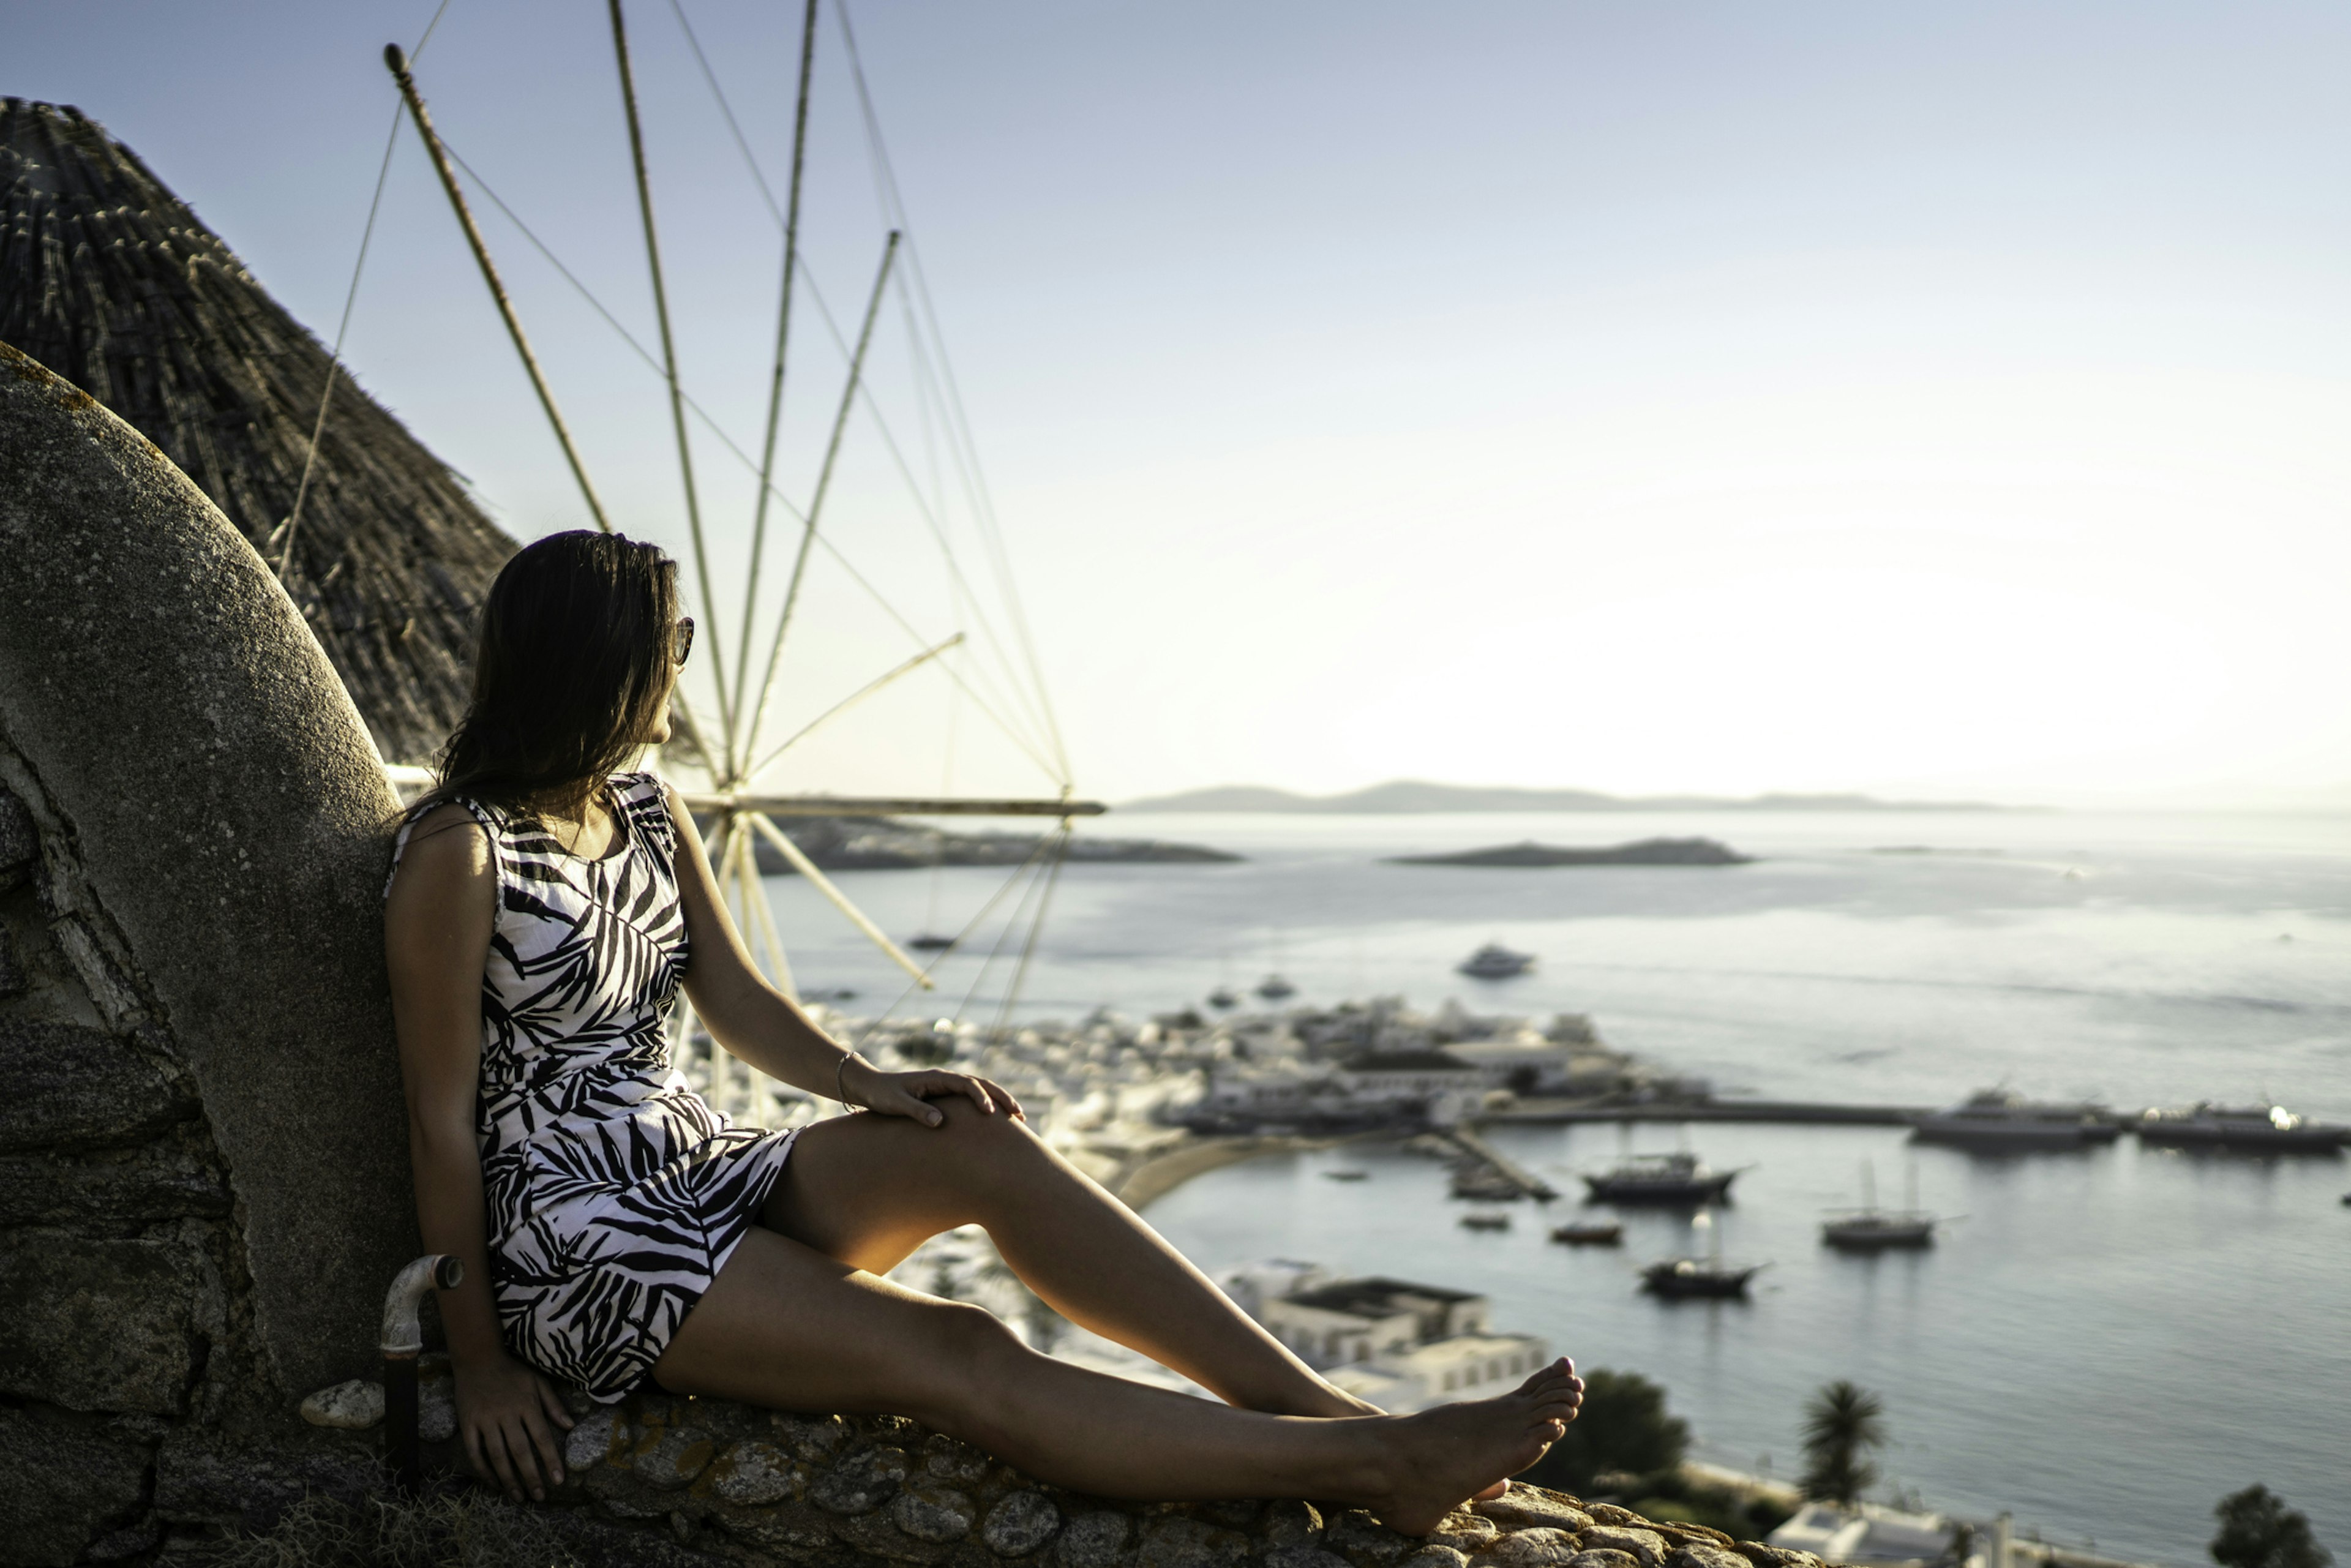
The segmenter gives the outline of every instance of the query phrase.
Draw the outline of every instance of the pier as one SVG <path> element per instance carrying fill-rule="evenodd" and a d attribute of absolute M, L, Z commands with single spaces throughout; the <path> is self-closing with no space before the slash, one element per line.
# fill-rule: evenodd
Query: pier
<path fill-rule="evenodd" d="M 1929 1107 L 1758 1100 L 1618 1102 L 1524 1099 L 1507 1109 L 1482 1113 L 1478 1119 L 1481 1124 L 1557 1124 L 1592 1122 L 1704 1122 L 1841 1125 L 1914 1126 L 1932 1112 Z"/>
<path fill-rule="evenodd" d="M 1435 1135 L 1458 1147 L 1465 1155 L 1484 1165 L 1527 1196 L 1541 1201 L 1548 1201 L 1559 1197 L 1557 1190 L 1532 1173 L 1510 1160 L 1465 1124 L 1435 1130 Z"/>

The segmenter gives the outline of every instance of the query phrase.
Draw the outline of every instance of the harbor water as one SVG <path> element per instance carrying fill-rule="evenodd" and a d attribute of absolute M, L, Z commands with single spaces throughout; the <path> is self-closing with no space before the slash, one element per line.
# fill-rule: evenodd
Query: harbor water
<path fill-rule="evenodd" d="M 1310 1005 L 1385 993 L 1534 1017 L 1583 1011 L 1610 1043 L 1732 1095 L 1931 1105 L 2001 1082 L 2037 1097 L 2098 1097 L 2118 1107 L 2273 1098 L 2312 1115 L 2351 1120 L 2351 817 L 1726 811 L 1716 814 L 1115 817 L 1102 830 L 1208 843 L 1249 857 L 1227 865 L 1073 866 L 1063 872 L 1017 1014 L 1074 1019 L 1100 1005 L 1137 1016 L 1196 1004 L 1220 982 L 1243 990 L 1278 967 Z M 1158 1200 L 1149 1217 L 1207 1269 L 1280 1255 L 1489 1292 L 1499 1325 L 1541 1334 L 1586 1365 L 1635 1369 L 1660 1382 L 1716 1462 L 1792 1475 L 1802 1402 L 1823 1381 L 1848 1376 L 1884 1396 L 1892 1439 L 1883 1471 L 1928 1506 L 1979 1516 L 2007 1510 L 2050 1538 L 2162 1564 L 2200 1562 L 2220 1495 L 2260 1480 L 2303 1510 L 2338 1555 L 2351 1551 L 2351 1161 L 2200 1156 L 2119 1144 L 2081 1154 L 1991 1158 L 1907 1145 L 1898 1128 L 1708 1125 L 1634 1129 L 1634 1149 L 1690 1148 L 1742 1173 L 1717 1225 L 1725 1260 L 1768 1263 L 1749 1302 L 1664 1304 L 1636 1293 L 1636 1266 L 1715 1244 L 1687 1216 L 1629 1214 L 1622 1251 L 1564 1249 L 1544 1239 L 1580 1205 L 1518 1206 L 1509 1231 L 1464 1231 L 1438 1166 L 1391 1147 L 1270 1158 L 1207 1174 Z M 1759 857 L 1748 866 L 1505 870 L 1384 864 L 1382 857 L 1533 840 L 1583 846 L 1696 833 Z M 873 1011 L 900 997 L 904 979 L 795 878 L 769 881 L 802 987 L 855 990 L 844 1011 Z M 1921 1206 L 1960 1218 L 1926 1253 L 1842 1257 L 1818 1244 L 1821 1211 L 1858 1202 L 1865 1160 L 1891 1204 L 1915 1168 Z M 1003 883 L 1000 871 L 845 874 L 851 895 L 894 933 L 963 923 Z M 1492 1128 L 1504 1150 L 1570 1191 L 1627 1146 L 1614 1126 Z M 994 924 L 902 1010 L 991 1019 L 1013 967 L 1016 936 L 975 993 Z M 1501 983 L 1464 979 L 1451 967 L 1489 939 L 1538 955 L 1534 971 Z M 1318 1171 L 1337 1161 L 1368 1169 L 1366 1182 L 1327 1182 Z"/>

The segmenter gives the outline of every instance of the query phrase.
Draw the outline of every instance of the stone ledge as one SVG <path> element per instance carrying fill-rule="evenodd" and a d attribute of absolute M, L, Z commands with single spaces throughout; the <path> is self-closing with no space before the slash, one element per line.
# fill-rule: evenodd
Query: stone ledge
<path fill-rule="evenodd" d="M 1458 1509 L 1426 1538 L 1391 1531 L 1365 1511 L 1301 1500 L 1142 1503 L 1092 1497 L 1041 1483 L 970 1446 L 899 1417 L 800 1416 L 649 1392 L 608 1407 L 574 1404 L 580 1419 L 566 1438 L 567 1479 L 540 1511 L 583 1530 L 592 1521 L 622 1531 L 584 1554 L 588 1562 L 637 1562 L 612 1552 L 627 1539 L 708 1561 L 834 1568 L 854 1562 L 880 1568 L 1823 1568 L 1816 1557 L 1731 1539 L 1702 1526 L 1650 1521 L 1627 1510 L 1518 1483 L 1503 1498 Z M 457 1485 L 463 1460 L 449 1438 L 427 1445 L 428 1457 Z M 428 1427 L 440 1380 L 427 1376 Z"/>

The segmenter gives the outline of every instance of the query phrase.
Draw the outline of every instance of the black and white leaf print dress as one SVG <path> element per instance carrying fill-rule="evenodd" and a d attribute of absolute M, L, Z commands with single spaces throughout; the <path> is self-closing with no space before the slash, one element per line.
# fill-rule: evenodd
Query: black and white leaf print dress
<path fill-rule="evenodd" d="M 591 862 L 568 853 L 538 821 L 460 799 L 488 835 L 499 893 L 483 989 L 483 1036 L 476 1131 L 486 1184 L 491 1284 L 507 1342 L 528 1361 L 607 1403 L 622 1397 L 649 1370 L 738 1243 L 779 1176 L 796 1134 L 737 1127 L 695 1095 L 671 1064 L 664 1027 L 689 957 L 674 864 L 676 831 L 659 781 L 646 773 L 611 779 L 616 837 L 610 853 Z"/>

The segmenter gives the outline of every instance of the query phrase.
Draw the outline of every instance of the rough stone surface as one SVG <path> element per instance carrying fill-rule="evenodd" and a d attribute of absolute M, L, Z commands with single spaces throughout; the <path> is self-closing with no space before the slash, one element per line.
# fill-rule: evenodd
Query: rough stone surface
<path fill-rule="evenodd" d="M 1499 1525 L 1524 1527 L 1538 1526 L 1580 1531 L 1596 1522 L 1591 1514 L 1566 1502 L 1557 1495 L 1530 1485 L 1515 1484 L 1502 1497 L 1471 1504 L 1472 1511 Z"/>
<path fill-rule="evenodd" d="M 1583 1552 L 1568 1560 L 1567 1568 L 1639 1568 L 1638 1560 L 1626 1552 L 1613 1549 L 1596 1548 Z"/>
<path fill-rule="evenodd" d="M 1822 1560 L 1813 1553 L 1772 1546 L 1765 1542 L 1750 1541 L 1736 1542 L 1733 1549 L 1757 1568 L 1821 1568 Z"/>
<path fill-rule="evenodd" d="M 810 1487 L 810 1499 L 820 1508 L 837 1515 L 862 1515 L 876 1510 L 893 1498 L 912 1468 L 904 1450 L 883 1447 L 855 1456 L 815 1480 Z"/>
<path fill-rule="evenodd" d="M 1667 1568 L 1746 1568 L 1749 1560 L 1731 1548 L 1701 1542 L 1683 1543 L 1667 1557 Z"/>
<path fill-rule="evenodd" d="M 1588 1512 L 1596 1523 L 1635 1528 L 1650 1528 L 1650 1522 L 1631 1510 L 1615 1504 L 1595 1503 L 1585 1506 L 1584 1511 Z"/>
<path fill-rule="evenodd" d="M 42 800 L 26 802 L 71 823 L 74 852 L 99 906 L 53 925 L 61 943 L 126 951 L 135 962 L 100 1005 L 151 1007 L 188 1071 L 237 1197 L 253 1333 L 280 1401 L 366 1371 L 385 1281 L 419 1249 L 408 1203 L 405 1132 L 381 960 L 381 888 L 393 801 L 364 727 L 315 638 L 253 548 L 184 475 L 94 400 L 13 349 L 0 346 L 0 726 L 33 773 Z M 139 1094 L 148 1120 L 162 1114 L 151 1082 Z"/>
<path fill-rule="evenodd" d="M 54 1228 L 0 1233 L 0 1280 L 7 1281 L 12 1310 L 0 1313 L 0 1393 L 46 1401 L 74 1410 L 172 1415 L 183 1410 L 197 1364 L 197 1332 L 211 1292 L 200 1254 L 167 1239 L 88 1240 Z"/>
<path fill-rule="evenodd" d="M 1464 1508 L 1449 1515 L 1426 1538 L 1432 1542 L 1474 1555 L 1487 1547 L 1499 1534 L 1499 1527 L 1493 1521 Z"/>
<path fill-rule="evenodd" d="M 175 1523 L 226 1525 L 255 1532 L 267 1531 L 292 1503 L 313 1492 L 350 1503 L 383 1490 L 388 1481 L 373 1446 L 362 1446 L 347 1435 L 320 1432 L 310 1443 L 277 1443 L 184 1427 L 165 1436 L 155 1459 L 154 1506 L 160 1515 Z"/>
<path fill-rule="evenodd" d="M 1412 1552 L 1402 1560 L 1401 1568 L 1462 1568 L 1468 1561 L 1460 1552 L 1449 1547 L 1439 1545 L 1429 1545 Z"/>
<path fill-rule="evenodd" d="M 1354 1568 L 1388 1568 L 1401 1560 L 1417 1542 L 1384 1527 L 1369 1512 L 1353 1509 L 1340 1513 L 1326 1530 L 1325 1547 L 1348 1560 Z"/>
<path fill-rule="evenodd" d="M 0 1017 L 0 1071 L 11 1091 L 0 1103 L 0 1149 L 80 1148 L 125 1144 L 152 1135 L 172 1123 L 195 1114 L 197 1103 L 185 1092 L 174 1088 L 151 1061 L 131 1045 L 92 1027 Z"/>
<path fill-rule="evenodd" d="M 194 1216 L 217 1218 L 230 1212 L 230 1196 L 225 1185 L 190 1153 L 166 1145 L 74 1155 L 48 1151 L 0 1155 L 0 1215 L 19 1225 L 107 1227 L 128 1230 L 149 1222 Z"/>
<path fill-rule="evenodd" d="M 1301 1500 L 1284 1500 L 1267 1503 L 1259 1521 L 1258 1533 L 1269 1545 L 1276 1548 L 1320 1545 L 1323 1536 L 1323 1521 L 1321 1512 L 1312 1503 Z"/>
<path fill-rule="evenodd" d="M 5 789 L 0 789 L 0 893 L 15 887 L 28 876 L 39 852 L 38 834 L 33 819 L 26 804 Z"/>
<path fill-rule="evenodd" d="M 669 1491 L 688 1487 L 708 1468 L 716 1455 L 716 1445 L 709 1433 L 695 1426 L 684 1426 L 652 1433 L 634 1456 L 632 1468 L 637 1477 L 657 1490 Z"/>
<path fill-rule="evenodd" d="M 0 1535 L 0 1563 L 14 1568 L 60 1568 L 79 1559 L 95 1540 L 137 1528 L 144 1512 L 149 1447 L 133 1437 L 37 1410 L 0 1407 L 0 1518 L 7 1527 Z"/>
<path fill-rule="evenodd" d="M 1062 1568 L 1122 1568 L 1131 1556 L 1130 1542 L 1134 1521 L 1124 1513 L 1105 1510 L 1078 1515 L 1071 1520 L 1061 1534 L 1056 1552 Z"/>
<path fill-rule="evenodd" d="M 1177 1516 L 1155 1520 L 1144 1529 L 1135 1568 L 1237 1568 L 1249 1557 L 1249 1539 L 1237 1531 L 1219 1527 L 1198 1519 Z"/>
<path fill-rule="evenodd" d="M 316 1392 L 303 1400 L 298 1411 L 305 1420 L 317 1427 L 357 1430 L 371 1428 L 384 1419 L 387 1396 L 382 1384 L 355 1378 Z"/>
<path fill-rule="evenodd" d="M 1587 1550 L 1610 1550 L 1622 1552 L 1635 1558 L 1642 1568 L 1660 1568 L 1667 1553 L 1667 1542 L 1656 1530 L 1614 1524 L 1596 1524 L 1582 1533 L 1582 1543 Z"/>
<path fill-rule="evenodd" d="M 981 1538 L 987 1550 L 1000 1557 L 1019 1558 L 1042 1549 L 1061 1528 L 1061 1511 L 1049 1498 L 1035 1490 L 1018 1490 L 1004 1497 L 988 1511 L 982 1524 Z"/>
<path fill-rule="evenodd" d="M 894 1499 L 889 1511 L 893 1521 L 899 1529 L 919 1540 L 946 1545 L 961 1540 L 969 1534 L 979 1514 L 973 1500 L 963 1492 L 936 1481 L 925 1481 L 910 1486 Z"/>
<path fill-rule="evenodd" d="M 1262 1560 L 1267 1568 L 1347 1568 L 1346 1560 L 1319 1548 L 1308 1546 L 1276 1547 L 1266 1553 Z M 1467 1561 L 1457 1552 L 1439 1547 L 1428 1551 L 1447 1552 L 1447 1559 L 1432 1558 L 1426 1568 L 1437 1568 L 1437 1564 L 1449 1559 L 1448 1566 Z"/>
<path fill-rule="evenodd" d="M 709 1473 L 711 1493 L 727 1503 L 748 1507 L 771 1504 L 794 1496 L 796 1465 L 789 1456 L 772 1444 L 755 1439 L 734 1444 L 718 1457 Z"/>
<path fill-rule="evenodd" d="M 1479 1560 L 1498 1568 L 1555 1568 L 1579 1554 L 1580 1545 L 1576 1533 L 1549 1527 L 1532 1527 L 1497 1538 Z"/>

